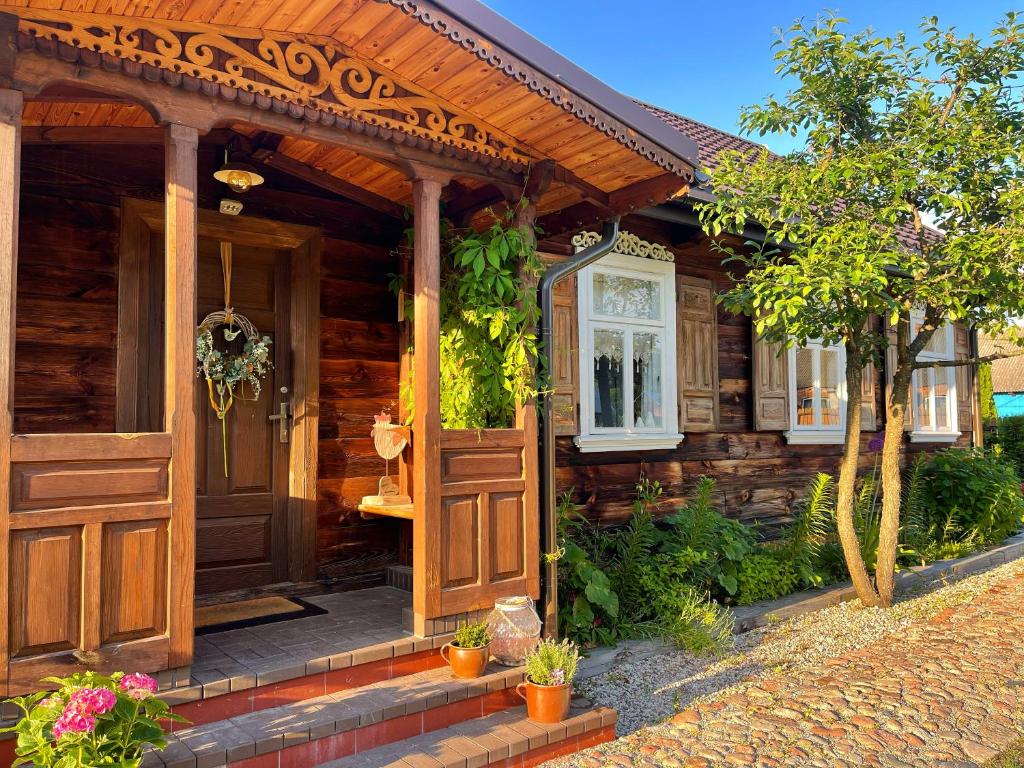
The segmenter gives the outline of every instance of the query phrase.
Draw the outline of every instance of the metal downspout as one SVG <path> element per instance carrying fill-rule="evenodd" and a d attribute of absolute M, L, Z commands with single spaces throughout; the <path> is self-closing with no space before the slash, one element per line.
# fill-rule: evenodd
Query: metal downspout
<path fill-rule="evenodd" d="M 602 239 L 596 244 L 589 246 L 566 261 L 552 266 L 544 273 L 539 285 L 541 306 L 540 335 L 543 370 L 551 372 L 552 366 L 552 331 L 553 291 L 555 284 L 601 258 L 614 248 L 619 229 L 619 218 L 617 217 L 603 224 Z M 553 404 L 549 393 L 541 395 L 542 408 L 541 412 L 542 424 L 540 439 L 541 458 L 540 463 L 542 554 L 554 552 L 557 545 L 557 532 L 555 470 L 555 434 L 552 416 Z M 541 601 L 545 636 L 556 637 L 558 624 L 557 562 L 545 559 L 541 576 Z"/>

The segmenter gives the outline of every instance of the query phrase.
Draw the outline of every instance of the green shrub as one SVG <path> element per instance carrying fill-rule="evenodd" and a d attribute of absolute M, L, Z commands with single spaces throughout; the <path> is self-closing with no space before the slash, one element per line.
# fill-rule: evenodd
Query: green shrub
<path fill-rule="evenodd" d="M 540 641 L 535 649 L 526 658 L 526 677 L 537 685 L 558 685 L 571 683 L 575 677 L 580 656 L 577 645 L 569 639 L 558 642 L 549 638 Z"/>
<path fill-rule="evenodd" d="M 739 573 L 739 589 L 736 601 L 741 605 L 749 605 L 764 600 L 772 600 L 790 594 L 798 589 L 801 578 L 795 561 L 783 552 L 764 548 L 746 557 L 741 563 Z"/>
<path fill-rule="evenodd" d="M 953 448 L 934 454 L 921 467 L 920 503 L 924 506 L 915 524 L 942 535 L 932 537 L 940 541 L 962 541 L 973 538 L 982 545 L 998 543 L 1021 528 L 1024 523 L 1024 498 L 1021 494 L 1021 480 L 1015 468 L 998 447 L 992 450 L 960 448 Z"/>
<path fill-rule="evenodd" d="M 491 639 L 489 632 L 488 626 L 486 622 L 480 622 L 478 623 L 466 623 L 456 629 L 454 636 L 453 644 L 462 649 L 482 648 L 490 643 Z"/>
<path fill-rule="evenodd" d="M 995 439 L 1005 455 L 1014 465 L 1019 475 L 1024 476 L 1024 415 L 1001 418 L 997 420 L 995 431 Z"/>

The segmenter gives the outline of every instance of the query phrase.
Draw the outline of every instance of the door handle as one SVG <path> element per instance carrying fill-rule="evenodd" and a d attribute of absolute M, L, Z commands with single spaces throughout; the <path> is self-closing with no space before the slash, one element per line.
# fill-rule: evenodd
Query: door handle
<path fill-rule="evenodd" d="M 275 421 L 279 422 L 279 443 L 289 443 L 289 422 L 292 417 L 290 413 L 289 402 L 285 398 L 279 404 L 279 410 L 277 414 L 272 414 L 267 418 L 271 421 Z M 288 391 L 287 387 L 281 387 L 281 394 L 286 395 Z"/>

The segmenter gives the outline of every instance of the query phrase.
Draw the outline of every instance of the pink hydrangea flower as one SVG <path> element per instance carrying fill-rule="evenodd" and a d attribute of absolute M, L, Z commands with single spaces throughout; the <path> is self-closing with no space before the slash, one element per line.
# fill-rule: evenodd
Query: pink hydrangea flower
<path fill-rule="evenodd" d="M 99 714 L 105 714 L 113 709 L 117 701 L 115 692 L 106 688 L 82 688 L 72 692 L 65 714 L 70 711 L 87 716 Z"/>
<path fill-rule="evenodd" d="M 72 733 L 89 732 L 93 731 L 96 725 L 96 719 L 92 715 L 83 713 L 72 709 L 69 706 L 55 722 L 52 728 L 54 739 L 58 740 L 68 733 Z"/>
<path fill-rule="evenodd" d="M 148 675 L 141 673 L 133 673 L 124 676 L 120 681 L 119 686 L 122 691 L 132 698 L 137 699 L 143 699 L 155 694 L 158 689 L 158 683 L 156 679 Z"/>

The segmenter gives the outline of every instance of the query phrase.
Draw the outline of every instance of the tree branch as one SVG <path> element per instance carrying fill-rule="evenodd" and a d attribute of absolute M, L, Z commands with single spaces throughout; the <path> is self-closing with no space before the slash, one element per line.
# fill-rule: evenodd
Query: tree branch
<path fill-rule="evenodd" d="M 914 363 L 913 368 L 915 370 L 933 368 L 945 368 L 976 364 L 982 364 L 999 360 L 1017 357 L 1024 356 L 1024 349 L 1022 351 L 1010 354 L 995 354 L 971 358 L 967 358 L 956 360 L 918 361 Z"/>

